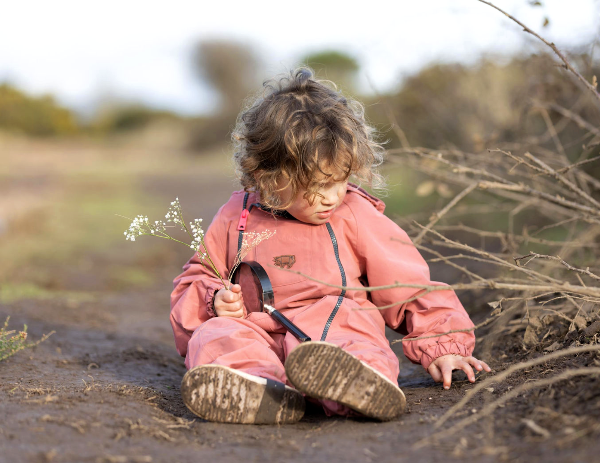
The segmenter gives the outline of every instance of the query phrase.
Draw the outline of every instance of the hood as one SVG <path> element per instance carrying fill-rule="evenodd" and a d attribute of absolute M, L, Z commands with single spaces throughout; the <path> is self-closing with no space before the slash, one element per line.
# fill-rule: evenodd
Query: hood
<path fill-rule="evenodd" d="M 347 192 L 351 192 L 359 195 L 363 197 L 369 201 L 379 212 L 383 213 L 385 209 L 385 203 L 380 199 L 370 194 L 363 189 L 356 185 L 348 182 Z"/>

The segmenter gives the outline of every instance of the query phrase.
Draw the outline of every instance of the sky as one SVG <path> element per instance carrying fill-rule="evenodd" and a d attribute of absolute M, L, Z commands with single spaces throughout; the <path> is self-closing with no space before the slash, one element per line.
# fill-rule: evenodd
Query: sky
<path fill-rule="evenodd" d="M 373 91 L 369 81 L 381 92 L 398 87 L 403 78 L 436 61 L 472 63 L 484 53 L 507 55 L 542 49 L 536 40 L 499 12 L 476 0 L 370 0 L 361 2 L 310 0 L 287 2 L 267 0 L 239 1 L 165 0 L 88 0 L 0 0 L 2 19 L 0 23 L 0 82 L 7 81 L 33 94 L 52 93 L 63 104 L 83 113 L 91 111 L 104 100 L 111 98 L 137 102 L 190 115 L 211 112 L 217 101 L 216 96 L 194 75 L 190 58 L 194 45 L 200 40 L 216 38 L 237 40 L 255 47 L 265 65 L 267 75 L 274 75 L 295 66 L 306 53 L 335 49 L 354 55 L 361 65 L 360 84 L 363 92 Z M 542 0 L 542 7 L 532 7 L 529 0 L 495 0 L 495 4 L 562 48 L 592 44 L 600 35 L 600 0 Z M 551 24 L 542 28 L 545 16 Z M 599 42 L 595 55 L 600 57 Z"/>

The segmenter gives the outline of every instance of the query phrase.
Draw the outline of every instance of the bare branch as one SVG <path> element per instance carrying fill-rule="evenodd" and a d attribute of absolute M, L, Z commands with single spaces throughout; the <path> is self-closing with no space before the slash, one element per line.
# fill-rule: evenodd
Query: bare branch
<path fill-rule="evenodd" d="M 498 314 L 489 318 L 485 320 L 481 323 L 473 327 L 465 329 L 461 329 L 453 330 L 443 333 L 432 335 L 409 338 L 405 337 L 401 339 L 392 341 L 389 343 L 392 345 L 397 343 L 410 342 L 425 339 L 435 338 L 455 333 L 469 332 L 474 331 L 482 327 L 487 325 L 496 319 L 502 313 L 498 311 Z"/>
<path fill-rule="evenodd" d="M 432 438 L 439 438 L 451 436 L 462 429 L 480 419 L 490 414 L 497 408 L 511 399 L 529 390 L 550 385 L 563 380 L 577 376 L 594 375 L 600 375 L 600 368 L 596 367 L 589 367 L 585 368 L 569 369 L 555 376 L 531 382 L 525 383 L 508 392 L 495 401 L 487 405 L 478 413 L 470 416 L 460 421 L 454 425 L 432 436 L 428 436 L 415 444 L 414 448 L 420 448 L 429 444 Z M 439 420 L 435 426 L 438 427 Z"/>
<path fill-rule="evenodd" d="M 509 14 L 492 3 L 485 0 L 477 0 L 482 3 L 486 4 L 499 11 L 522 27 L 524 31 L 536 37 L 553 50 L 557 56 L 561 59 L 564 64 L 564 67 L 572 73 L 589 89 L 600 103 L 600 92 L 599 94 L 595 86 L 590 83 L 576 70 L 572 66 L 563 54 L 557 48 L 554 43 L 549 42 Z"/>
<path fill-rule="evenodd" d="M 569 264 L 562 259 L 558 256 L 554 256 L 544 255 L 536 253 L 531 252 L 524 256 L 513 258 L 517 262 L 526 258 L 531 258 L 525 265 L 535 258 L 545 259 L 557 261 L 568 269 L 590 277 L 597 280 L 600 280 L 600 276 L 597 275 L 589 271 L 589 267 L 585 270 L 574 267 Z"/>
<path fill-rule="evenodd" d="M 435 285 L 405 284 L 396 282 L 393 284 L 370 287 L 366 286 L 354 287 L 338 285 L 317 279 L 311 276 L 298 271 L 275 266 L 270 263 L 269 267 L 283 271 L 300 275 L 310 280 L 324 285 L 330 287 L 348 291 L 362 291 L 371 292 L 397 288 L 412 288 L 425 291 L 416 296 L 381 307 L 367 307 L 356 310 L 379 310 L 396 306 L 415 300 L 430 292 L 437 291 L 481 289 L 504 289 L 522 291 L 528 291 L 541 292 L 545 291 L 566 292 L 595 297 L 600 297 L 600 287 L 579 286 L 571 284 L 567 282 L 559 282 L 553 285 L 522 284 L 500 283 L 490 279 L 478 282 L 466 283 L 460 283 L 452 285 Z"/>
<path fill-rule="evenodd" d="M 549 166 L 541 160 L 531 154 L 531 153 L 527 152 L 524 155 L 535 162 L 543 168 L 547 173 L 551 175 L 569 188 L 589 202 L 597 208 L 600 208 L 600 203 L 579 188 L 563 176 Z"/>
<path fill-rule="evenodd" d="M 547 105 L 543 105 L 550 108 L 559 113 L 565 117 L 570 119 L 574 121 L 579 127 L 588 131 L 600 137 L 600 129 L 592 124 L 589 123 L 575 113 L 555 103 L 548 103 Z M 538 105 L 542 106 L 539 102 Z"/>
<path fill-rule="evenodd" d="M 522 184 L 504 183 L 485 181 L 480 181 L 477 186 L 482 189 L 501 189 L 526 193 L 530 195 L 535 196 L 565 207 L 588 213 L 595 216 L 600 216 L 600 210 L 573 202 L 559 196 L 553 196 L 547 193 L 539 191 Z"/>
<path fill-rule="evenodd" d="M 465 189 L 460 193 L 454 197 L 454 199 L 447 204 L 440 212 L 434 214 L 431 220 L 424 230 L 422 230 L 419 234 L 414 240 L 415 244 L 419 244 L 429 228 L 431 228 L 436 223 L 455 205 L 463 198 L 467 195 L 477 187 L 477 183 L 473 183 Z"/>
<path fill-rule="evenodd" d="M 478 392 L 494 383 L 502 381 L 515 372 L 534 366 L 542 364 L 554 359 L 560 358 L 564 356 L 573 355 L 588 352 L 600 351 L 600 345 L 585 345 L 587 346 L 574 347 L 554 352 L 528 361 L 515 364 L 498 374 L 487 378 L 469 390 L 461 400 L 453 406 L 435 423 L 434 427 L 438 428 L 444 424 L 453 414 L 471 400 Z"/>

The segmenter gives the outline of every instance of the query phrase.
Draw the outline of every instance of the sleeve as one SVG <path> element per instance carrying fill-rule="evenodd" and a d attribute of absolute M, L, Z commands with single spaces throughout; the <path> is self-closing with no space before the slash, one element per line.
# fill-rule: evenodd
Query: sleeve
<path fill-rule="evenodd" d="M 361 268 L 366 276 L 369 286 L 381 286 L 397 283 L 442 286 L 448 285 L 430 280 L 430 272 L 427 264 L 404 230 L 382 213 L 371 208 L 368 220 L 357 220 L 359 252 L 362 261 Z M 407 287 L 400 287 L 391 289 L 371 292 L 371 300 L 378 307 L 393 305 L 381 311 L 386 324 L 395 330 L 406 335 L 405 339 L 438 334 L 458 329 L 473 328 L 473 323 L 453 290 L 432 291 L 414 300 L 393 306 L 394 302 L 407 300 L 427 290 Z M 420 363 L 426 370 L 434 359 L 447 354 L 471 356 L 475 343 L 475 336 L 472 331 L 403 343 L 403 349 L 406 356 L 412 363 Z"/>
<path fill-rule="evenodd" d="M 216 315 L 213 306 L 214 294 L 224 286 L 212 269 L 209 264 L 203 265 L 196 252 L 193 257 L 184 265 L 183 272 L 174 279 L 174 288 L 171 294 L 171 307 L 170 320 L 175 339 L 176 349 L 181 356 L 186 357 L 188 342 L 193 332 L 203 323 Z M 227 251 L 226 246 L 228 229 L 222 217 L 222 207 L 217 213 L 205 234 L 205 241 L 208 252 L 215 266 L 224 279 L 227 274 Z"/>

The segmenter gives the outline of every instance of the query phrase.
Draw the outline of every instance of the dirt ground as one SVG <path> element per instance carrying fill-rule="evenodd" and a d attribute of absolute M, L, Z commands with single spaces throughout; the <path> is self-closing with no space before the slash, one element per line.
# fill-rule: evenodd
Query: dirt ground
<path fill-rule="evenodd" d="M 435 440 L 433 423 L 472 387 L 463 374 L 456 372 L 452 388 L 446 392 L 419 367 L 408 362 L 395 344 L 401 363 L 399 382 L 407 397 L 408 411 L 397 421 L 382 423 L 359 419 L 327 418 L 319 409 L 311 408 L 299 424 L 282 426 L 253 426 L 217 424 L 203 421 L 189 412 L 181 401 L 179 386 L 186 367 L 175 349 L 169 321 L 169 296 L 173 280 L 186 259 L 186 250 L 142 240 L 138 243 L 115 242 L 102 248 L 79 251 L 53 266 L 50 259 L 38 264 L 26 263 L 15 268 L 47 269 L 45 280 L 36 273 L 36 282 L 47 281 L 46 293 L 1 299 L 0 321 L 11 315 L 10 326 L 17 329 L 26 323 L 32 341 L 54 330 L 49 339 L 32 349 L 22 351 L 0 363 L 0 462 L 98 462 L 287 461 L 462 461 L 595 462 L 600 451 L 600 385 L 597 379 L 572 379 L 516 398 L 451 439 Z M 233 188 L 233 181 L 220 170 L 195 165 L 189 172 L 130 171 L 128 177 L 144 195 L 165 205 L 177 195 L 193 217 L 209 219 Z M 36 199 L 61 192 L 63 177 L 54 177 L 46 171 L 31 169 L 28 178 L 18 175 L 14 158 L 11 170 L 4 170 L 0 193 L 16 198 L 15 191 L 28 191 L 27 206 L 36 213 Z M 477 413 L 486 403 L 524 382 L 558 372 L 570 366 L 600 363 L 595 355 L 589 354 L 532 368 L 480 394 L 459 413 L 458 418 Z M 537 356 L 542 352 L 525 352 L 521 346 L 524 327 L 496 342 L 485 358 L 496 372 L 526 358 Z M 8 231 L 0 235 L 0 240 L 17 240 L 10 220 L 26 224 L 27 214 L 10 215 Z M 142 268 L 147 272 L 141 278 L 123 277 L 122 269 Z M 413 443 L 430 436 L 429 445 L 415 450 Z M 96 174 L 96 188 L 109 185 Z M 28 272 L 19 270 L 18 282 L 27 278 Z M 14 285 L 16 280 L 5 272 L 4 279 Z M 36 196 L 27 185 L 40 189 Z M 4 263 L 9 249 L 3 247 Z M 477 322 L 484 314 L 472 315 Z"/>

